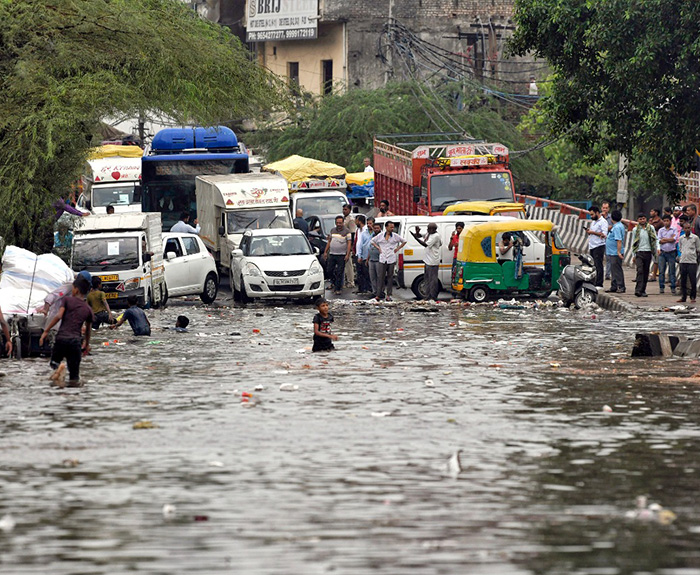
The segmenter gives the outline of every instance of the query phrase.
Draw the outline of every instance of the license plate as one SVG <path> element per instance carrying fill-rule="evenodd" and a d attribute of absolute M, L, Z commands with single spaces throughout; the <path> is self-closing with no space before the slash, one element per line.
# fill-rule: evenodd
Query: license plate
<path fill-rule="evenodd" d="M 273 285 L 295 285 L 299 282 L 294 278 L 284 278 L 282 279 L 274 279 L 273 281 Z"/>
<path fill-rule="evenodd" d="M 117 299 L 119 296 L 120 295 L 116 292 L 106 292 L 105 295 L 106 299 Z"/>
<path fill-rule="evenodd" d="M 119 277 L 118 275 L 106 275 L 102 276 L 99 276 L 100 278 L 103 282 L 112 281 L 118 281 Z"/>

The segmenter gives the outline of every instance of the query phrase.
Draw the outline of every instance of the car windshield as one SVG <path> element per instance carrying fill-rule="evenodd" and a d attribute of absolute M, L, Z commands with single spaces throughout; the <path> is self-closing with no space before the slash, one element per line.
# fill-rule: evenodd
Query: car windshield
<path fill-rule="evenodd" d="M 248 230 L 259 229 L 282 228 L 291 228 L 292 224 L 288 210 L 283 208 L 277 209 L 241 210 L 228 212 L 227 217 L 227 230 L 229 234 L 246 232 Z"/>
<path fill-rule="evenodd" d="M 322 197 L 312 197 L 301 197 L 296 200 L 296 208 L 303 210 L 304 217 L 308 217 L 314 215 L 321 215 L 332 214 L 334 217 L 342 214 L 342 208 L 348 201 L 340 196 Z"/>
<path fill-rule="evenodd" d="M 134 203 L 134 185 L 130 184 L 131 185 L 119 186 L 100 187 L 93 184 L 92 193 L 92 203 L 93 207 L 104 207 L 108 205 L 121 205 L 125 206 Z"/>
<path fill-rule="evenodd" d="M 309 243 L 305 236 L 301 235 L 281 235 L 277 236 L 273 236 L 255 237 L 251 239 L 248 255 L 256 257 L 271 256 L 308 255 L 312 253 Z"/>
<path fill-rule="evenodd" d="M 491 201 L 514 201 L 510 175 L 508 172 L 479 172 L 475 173 L 462 173 L 443 175 L 433 175 L 430 180 L 431 194 L 431 211 L 441 211 L 450 205 L 462 201 L 474 201 L 478 200 Z"/>
<path fill-rule="evenodd" d="M 134 237 L 122 238 L 93 238 L 82 240 L 76 240 L 73 247 L 72 266 L 73 271 L 89 270 L 88 271 L 126 270 L 131 269 L 139 265 L 138 238 Z"/>

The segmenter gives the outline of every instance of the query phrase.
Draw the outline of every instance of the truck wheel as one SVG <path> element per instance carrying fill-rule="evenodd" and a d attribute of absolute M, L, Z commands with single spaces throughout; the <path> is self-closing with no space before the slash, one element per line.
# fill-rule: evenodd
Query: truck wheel
<path fill-rule="evenodd" d="M 204 291 L 199 295 L 203 303 L 207 304 L 211 304 L 216 298 L 218 291 L 218 284 L 217 279 L 215 274 L 210 272 L 207 276 L 204 283 Z"/>
<path fill-rule="evenodd" d="M 479 285 L 472 287 L 469 293 L 469 297 L 470 301 L 477 303 L 482 303 L 488 299 L 488 289 L 484 286 Z"/>

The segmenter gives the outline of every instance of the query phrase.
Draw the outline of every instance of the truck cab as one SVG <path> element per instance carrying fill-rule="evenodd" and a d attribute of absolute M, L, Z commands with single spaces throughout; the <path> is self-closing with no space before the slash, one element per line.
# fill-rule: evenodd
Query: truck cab
<path fill-rule="evenodd" d="M 140 190 L 141 182 L 141 162 L 142 150 L 137 146 L 125 146 L 109 145 L 97 148 L 87 162 L 80 182 L 81 192 L 76 203 L 78 207 L 84 210 L 89 210 L 96 214 L 105 214 L 108 206 L 113 206 L 115 213 L 141 212 L 141 204 Z"/>
<path fill-rule="evenodd" d="M 127 297 L 133 294 L 138 297 L 139 305 L 156 307 L 164 300 L 165 289 L 163 271 L 160 213 L 134 214 L 97 215 L 83 218 L 73 234 L 71 257 L 71 268 L 76 272 L 86 270 L 103 280 L 103 289 L 111 307 L 127 307 Z"/>
<path fill-rule="evenodd" d="M 226 269 L 230 268 L 232 251 L 238 248 L 243 234 L 249 230 L 259 229 L 292 228 L 292 221 L 289 210 L 289 194 L 286 179 L 267 173 L 248 173 L 210 176 L 198 176 L 196 180 L 197 213 L 199 223 L 201 227 L 200 236 L 220 267 Z"/>

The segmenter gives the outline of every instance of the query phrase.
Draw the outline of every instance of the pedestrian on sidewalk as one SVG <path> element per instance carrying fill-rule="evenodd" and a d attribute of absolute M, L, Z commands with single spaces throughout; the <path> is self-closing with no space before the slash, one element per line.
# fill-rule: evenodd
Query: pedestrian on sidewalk
<path fill-rule="evenodd" d="M 424 237 L 421 236 L 420 227 L 416 226 L 415 231 L 411 232 L 416 241 L 425 248 L 423 260 L 424 264 L 424 291 L 426 300 L 437 300 L 439 294 L 440 288 L 438 276 L 440 260 L 440 249 L 442 245 L 442 240 L 440 236 L 437 232 L 437 224 L 432 222 L 428 224 L 427 233 Z"/>
<path fill-rule="evenodd" d="M 608 230 L 611 230 L 614 223 L 611 216 L 610 211 L 610 203 L 607 201 L 601 203 L 601 216 L 605 219 L 608 224 Z M 605 273 L 604 280 L 611 280 L 611 259 L 607 257 L 606 253 L 605 262 Z"/>
<path fill-rule="evenodd" d="M 393 231 L 395 226 L 393 222 L 387 221 L 385 224 L 385 231 L 382 233 L 373 237 L 371 243 L 378 248 L 380 253 L 379 260 L 379 269 L 377 287 L 375 294 L 377 300 L 381 299 L 381 292 L 385 292 L 386 296 L 386 301 L 392 301 L 392 297 L 394 274 L 398 252 L 406 245 L 406 240 L 402 237 Z"/>
<path fill-rule="evenodd" d="M 653 226 L 648 223 L 646 215 L 640 211 L 637 218 L 638 223 L 633 232 L 633 237 L 632 252 L 635 257 L 636 274 L 635 285 L 635 296 L 640 297 L 648 297 L 646 290 L 649 277 L 649 272 L 652 260 L 652 254 L 656 252 L 658 243 L 656 234 Z"/>
<path fill-rule="evenodd" d="M 666 270 L 668 267 L 669 281 L 671 287 L 671 294 L 676 295 L 676 272 L 675 268 L 677 252 L 677 244 L 679 237 L 675 229 L 671 225 L 671 216 L 665 213 L 662 219 L 664 226 L 658 230 L 657 235 L 659 243 L 659 251 L 658 255 L 659 261 L 659 294 L 665 293 L 665 278 Z"/>
<path fill-rule="evenodd" d="M 351 211 L 351 207 L 348 203 L 342 206 L 342 211 L 344 218 L 345 227 L 350 231 L 351 246 L 354 245 L 354 239 L 356 228 L 355 218 Z M 355 288 L 355 271 L 352 256 L 345 261 L 344 278 L 344 284 L 346 288 Z M 351 256 L 353 255 L 351 249 Z"/>
<path fill-rule="evenodd" d="M 596 272 L 595 287 L 603 287 L 604 275 L 604 267 L 603 263 L 605 252 L 605 247 L 608 230 L 608 224 L 606 220 L 601 217 L 601 212 L 599 207 L 594 204 L 589 210 L 592 222 L 587 232 L 589 236 L 589 250 L 595 264 Z"/>
<path fill-rule="evenodd" d="M 378 248 L 372 244 L 372 239 L 382 233 L 381 225 L 379 223 L 375 223 L 373 218 L 368 218 L 368 227 L 370 226 L 369 222 L 372 221 L 371 228 L 370 242 L 368 248 L 368 261 L 372 295 L 373 294 L 377 294 L 379 271 L 379 257 L 380 253 Z M 381 299 L 385 295 L 382 288 L 380 295 Z"/>
<path fill-rule="evenodd" d="M 678 205 L 673 207 L 673 214 L 671 222 L 671 226 L 676 229 L 678 236 L 681 234 L 683 229 L 680 220 L 682 213 L 682 207 Z"/>
<path fill-rule="evenodd" d="M 653 226 L 658 238 L 658 231 L 664 227 L 663 221 L 660 215 L 660 209 L 656 208 L 652 208 L 650 211 L 649 224 Z M 651 273 L 649 281 L 655 282 L 657 280 L 659 268 L 658 265 L 658 256 L 657 252 L 652 253 L 653 260 L 653 264 L 651 269 Z"/>
<path fill-rule="evenodd" d="M 339 295 L 342 293 L 345 263 L 350 258 L 351 244 L 351 236 L 350 231 L 344 226 L 344 218 L 341 214 L 335 217 L 336 226 L 329 234 L 324 252 L 327 263 L 327 269 L 330 276 L 335 295 Z"/>
<path fill-rule="evenodd" d="M 626 232 L 625 228 L 621 221 L 622 219 L 622 213 L 618 210 L 614 210 L 611 215 L 613 225 L 606 238 L 606 259 L 611 263 L 611 288 L 605 292 L 612 293 L 622 293 L 626 292 L 624 275 L 622 267 L 624 258 L 624 244 Z"/>
<path fill-rule="evenodd" d="M 680 284 L 681 298 L 676 302 L 681 303 L 686 302 L 688 291 L 688 284 L 690 284 L 690 303 L 696 303 L 697 287 L 697 275 L 698 261 L 700 258 L 700 238 L 692 232 L 692 224 L 687 220 L 684 224 L 684 230 L 679 240 L 680 252 Z"/>

